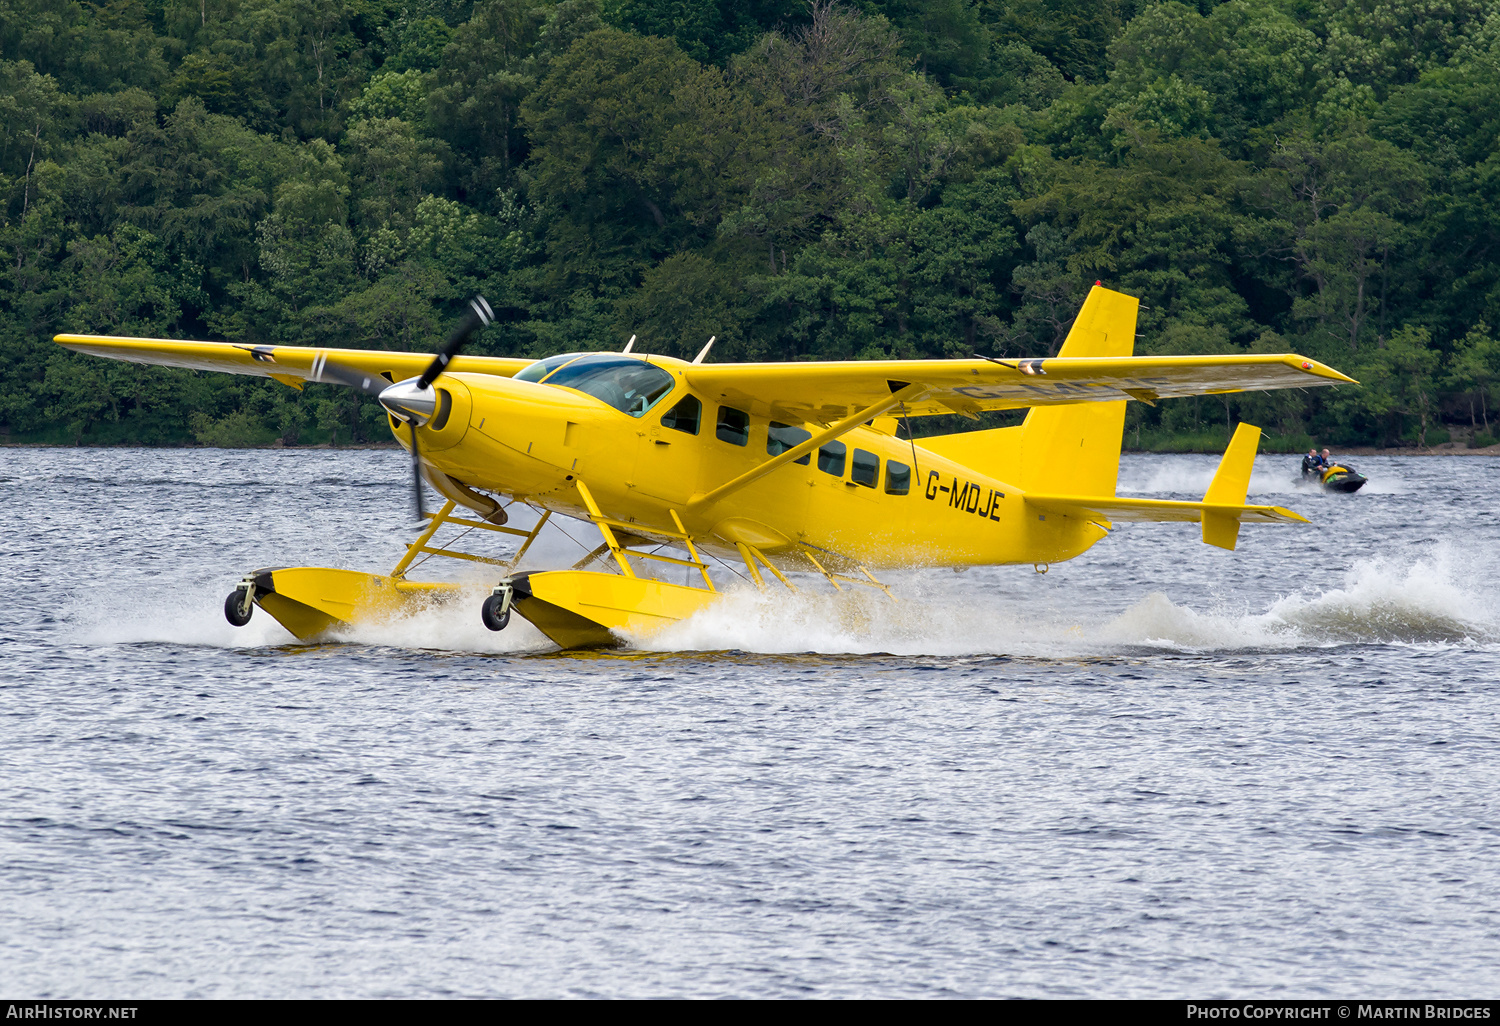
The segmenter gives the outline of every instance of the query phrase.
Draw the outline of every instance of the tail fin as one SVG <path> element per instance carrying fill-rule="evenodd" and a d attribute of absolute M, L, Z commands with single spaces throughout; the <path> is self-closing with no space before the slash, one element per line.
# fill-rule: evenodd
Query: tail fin
<path fill-rule="evenodd" d="M 1242 422 L 1237 428 L 1204 497 L 1204 504 L 1240 507 L 1244 504 L 1262 429 Z M 1202 522 L 1202 538 L 1204 543 L 1231 550 L 1236 548 L 1240 521 L 1236 514 L 1204 510 Z"/>
<path fill-rule="evenodd" d="M 1115 495 L 1126 403 L 1122 402 L 1092 402 L 1063 406 L 1032 408 L 1020 430 L 1020 464 L 1015 484 L 1029 491 L 1106 496 Z M 1095 285 L 1090 291 L 1060 351 L 1058 357 L 1112 357 L 1133 355 L 1138 303 L 1136 298 Z"/>

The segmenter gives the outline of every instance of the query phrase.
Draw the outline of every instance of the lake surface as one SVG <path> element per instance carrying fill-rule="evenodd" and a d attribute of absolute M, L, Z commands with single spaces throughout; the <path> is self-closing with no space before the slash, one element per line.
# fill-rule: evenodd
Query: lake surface
<path fill-rule="evenodd" d="M 1260 457 L 1251 496 L 1305 512 L 1313 526 L 1244 527 L 1236 553 L 1201 545 L 1196 525 L 1124 524 L 1087 554 L 1040 577 L 1028 566 L 890 574 L 900 602 L 809 585 L 798 598 L 733 590 L 724 603 L 638 650 L 560 655 L 523 621 L 492 635 L 472 608 L 428 613 L 321 645 L 297 645 L 262 610 L 240 631 L 223 621 L 222 600 L 246 570 L 273 564 L 389 570 L 412 535 L 404 452 L 0 449 L 0 491 L 10 516 L 0 549 L 0 993 L 17 997 L 849 996 L 1076 997 L 1494 997 L 1500 970 L 1500 459 L 1362 457 L 1371 485 L 1349 497 L 1295 488 L 1296 457 Z M 1125 456 L 1120 494 L 1200 498 L 1216 464 L 1209 456 Z M 539 565 L 570 565 L 583 550 L 555 531 L 537 544 Z M 592 548 L 592 528 L 569 522 L 570 535 Z"/>

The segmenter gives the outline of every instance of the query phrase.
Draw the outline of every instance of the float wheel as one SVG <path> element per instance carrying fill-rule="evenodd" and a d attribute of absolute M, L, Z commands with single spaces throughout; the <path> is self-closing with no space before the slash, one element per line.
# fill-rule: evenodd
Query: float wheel
<path fill-rule="evenodd" d="M 224 604 L 225 617 L 230 624 L 236 627 L 242 627 L 250 622 L 253 609 L 253 601 L 249 601 L 251 594 L 245 589 L 236 589 L 226 597 Z"/>
<path fill-rule="evenodd" d="M 492 631 L 501 631 L 508 625 L 511 615 L 508 599 L 509 595 L 493 594 L 485 599 L 481 609 L 481 618 L 485 627 Z"/>

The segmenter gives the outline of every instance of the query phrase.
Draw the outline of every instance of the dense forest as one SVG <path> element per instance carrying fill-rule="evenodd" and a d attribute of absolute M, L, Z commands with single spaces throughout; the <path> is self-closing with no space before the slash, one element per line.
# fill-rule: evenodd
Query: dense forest
<path fill-rule="evenodd" d="M 502 314 L 474 349 L 505 356 L 620 348 L 632 333 L 643 351 L 690 356 L 713 334 L 718 361 L 1044 355 L 1056 352 L 1087 289 L 1096 279 L 1143 299 L 1137 353 L 1303 352 L 1360 378 L 1363 386 L 1129 405 L 1127 446 L 1216 447 L 1241 417 L 1268 429 L 1267 445 L 1494 443 L 1500 386 L 1500 0 L 1245 0 L 1151 3 L 1122 0 L 312 0 L 0 0 L 0 439 L 92 444 L 303 444 L 388 437 L 375 404 L 343 390 L 128 365 L 76 356 L 49 342 L 60 331 L 348 347 L 430 350 L 476 291 Z"/>

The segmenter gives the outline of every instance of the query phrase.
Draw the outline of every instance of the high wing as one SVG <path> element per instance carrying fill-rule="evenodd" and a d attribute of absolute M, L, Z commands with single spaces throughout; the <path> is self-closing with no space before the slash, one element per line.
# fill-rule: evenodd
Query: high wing
<path fill-rule="evenodd" d="M 1138 300 L 1096 285 L 1090 292 L 1058 357 L 1041 359 L 864 361 L 683 365 L 686 382 L 701 395 L 781 422 L 829 425 L 881 406 L 897 415 L 923 416 L 958 412 L 972 417 L 982 411 L 1132 399 L 1153 403 L 1162 398 L 1352 383 L 1354 379 L 1300 355 L 1132 356 Z M 368 374 L 397 380 L 421 373 L 433 359 L 427 354 L 72 335 L 57 335 L 54 341 L 76 351 L 127 361 L 271 377 L 297 388 L 305 381 L 335 380 L 370 390 L 348 375 Z M 529 359 L 457 356 L 447 370 L 511 376 L 533 361 Z"/>
<path fill-rule="evenodd" d="M 1132 399 L 1154 404 L 1159 399 L 1194 395 L 1353 383 L 1353 379 L 1300 355 L 1133 356 L 1139 300 L 1096 283 L 1086 298 L 1056 358 L 790 363 L 692 366 L 686 370 L 689 383 L 705 395 L 756 414 L 791 423 L 801 420 L 827 425 L 888 401 L 900 390 L 904 399 L 894 413 L 918 416 L 957 413 L 974 416 L 983 411 Z"/>
<path fill-rule="evenodd" d="M 908 386 L 921 386 L 921 395 L 906 402 L 904 413 L 913 416 L 989 411 L 1099 401 L 1134 399 L 1153 403 L 1158 399 L 1208 394 L 1354 383 L 1353 379 L 1325 365 L 1294 354 L 1257 355 L 1070 357 L 997 361 L 979 360 L 941 360 L 697 365 L 686 369 L 688 382 L 699 393 L 759 415 L 793 423 L 801 420 L 828 424 L 883 401 Z"/>
<path fill-rule="evenodd" d="M 433 360 L 433 354 L 224 343 L 60 334 L 53 341 L 73 351 L 130 362 L 269 377 L 298 389 L 307 381 L 350 384 L 333 376 L 337 371 L 367 373 L 373 379 L 399 380 L 421 374 Z M 452 360 L 446 370 L 510 376 L 532 363 L 531 359 L 459 355 Z M 331 372 L 328 366 L 331 360 L 336 367 Z"/>

